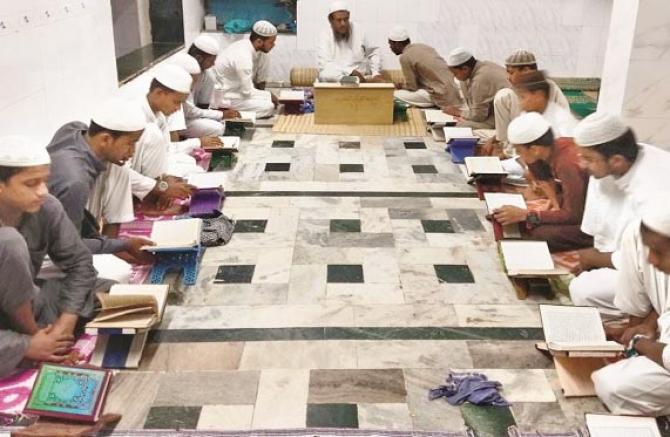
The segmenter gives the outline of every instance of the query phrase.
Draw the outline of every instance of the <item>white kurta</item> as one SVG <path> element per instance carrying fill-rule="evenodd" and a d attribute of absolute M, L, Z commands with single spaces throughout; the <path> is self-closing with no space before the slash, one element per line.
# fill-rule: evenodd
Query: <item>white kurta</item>
<path fill-rule="evenodd" d="M 577 119 L 572 114 L 569 109 L 567 109 L 554 102 L 550 101 L 542 114 L 543 116 L 551 125 L 555 138 L 568 137 L 573 137 L 573 133 L 574 129 L 578 123 Z"/>
<path fill-rule="evenodd" d="M 254 111 L 259 118 L 272 116 L 274 112 L 274 106 L 270 92 L 255 88 L 254 79 L 267 74 L 267 65 L 259 66 L 264 70 L 259 73 L 259 69 L 253 66 L 262 58 L 263 62 L 267 62 L 267 58 L 259 56 L 249 39 L 243 39 L 232 44 L 219 55 L 215 65 L 212 70 L 216 80 L 223 90 L 223 98 L 228 101 L 233 109 L 244 111 Z"/>
<path fill-rule="evenodd" d="M 326 28 L 320 37 L 317 49 L 317 55 L 319 74 L 319 80 L 325 82 L 337 82 L 344 76 L 350 75 L 355 69 L 367 76 L 378 76 L 381 71 L 381 60 L 379 47 L 368 39 L 364 31 L 354 23 L 350 23 L 351 31 L 349 39 L 345 41 L 337 41 L 330 26 Z"/>
<path fill-rule="evenodd" d="M 663 190 L 670 182 L 670 177 L 667 170 L 670 166 L 670 153 L 649 145 L 640 145 L 640 150 L 636 161 L 626 174 L 618 178 L 608 177 L 598 180 L 592 179 L 589 185 L 582 226 L 582 231 L 594 237 L 594 247 L 601 252 L 613 252 L 613 263 L 618 267 L 621 263 L 618 251 L 625 228 L 632 222 L 640 218 L 639 214 L 659 190 Z M 599 308 L 604 317 L 617 317 L 621 315 L 621 310 L 614 302 L 617 272 L 613 269 L 597 269 L 581 274 L 570 283 L 570 293 L 572 301 L 577 305 L 594 306 Z"/>
<path fill-rule="evenodd" d="M 641 356 L 623 360 L 605 367 L 592 375 L 597 394 L 613 414 L 652 415 L 670 415 L 670 347 L 666 347 L 663 352 L 663 367 L 649 359 Z M 643 318 L 653 309 L 659 314 L 659 342 L 670 344 L 670 277 L 647 262 L 647 250 L 643 244 L 640 233 L 640 223 L 637 219 L 627 227 L 622 242 L 620 262 L 617 266 L 620 272 L 619 281 L 615 302 L 624 313 Z"/>

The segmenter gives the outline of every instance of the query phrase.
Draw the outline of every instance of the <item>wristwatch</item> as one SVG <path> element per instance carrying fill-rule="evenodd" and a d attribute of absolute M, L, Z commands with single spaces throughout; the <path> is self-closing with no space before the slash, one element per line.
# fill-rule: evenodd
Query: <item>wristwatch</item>
<path fill-rule="evenodd" d="M 647 336 L 642 334 L 635 334 L 631 339 L 627 347 L 624 351 L 624 357 L 629 358 L 640 355 L 639 354 L 638 352 L 635 348 L 637 342 L 641 339 L 649 339 L 651 338 Z"/>
<path fill-rule="evenodd" d="M 541 221 L 538 213 L 536 212 L 528 212 L 526 220 L 527 226 L 530 230 L 540 225 Z"/>
<path fill-rule="evenodd" d="M 168 182 L 164 180 L 162 176 L 158 178 L 157 187 L 160 192 L 166 192 L 169 187 L 169 186 Z"/>

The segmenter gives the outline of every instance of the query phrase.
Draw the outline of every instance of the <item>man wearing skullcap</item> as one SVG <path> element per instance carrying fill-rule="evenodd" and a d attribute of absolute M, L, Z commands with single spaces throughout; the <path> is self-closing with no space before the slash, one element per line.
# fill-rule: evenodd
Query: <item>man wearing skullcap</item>
<path fill-rule="evenodd" d="M 191 173 L 204 171 L 196 164 L 195 159 L 182 151 L 179 144 L 173 144 L 168 121 L 168 117 L 178 111 L 191 92 L 192 78 L 184 69 L 175 65 L 162 65 L 157 67 L 149 89 L 149 93 L 141 98 L 139 103 L 145 115 L 146 126 L 144 132 L 136 144 L 136 150 L 131 160 L 131 167 L 137 172 L 151 179 L 160 179 L 159 188 L 163 193 L 167 191 L 169 183 L 165 175 L 182 177 Z M 183 183 L 180 187 L 185 198 L 191 193 Z M 143 188 L 147 195 L 153 188 L 146 184 Z"/>
<path fill-rule="evenodd" d="M 575 305 L 596 306 L 605 319 L 621 317 L 621 311 L 614 303 L 618 273 L 621 263 L 619 250 L 624 229 L 631 222 L 640 218 L 640 213 L 648 208 L 650 202 L 655 200 L 659 192 L 665 190 L 670 183 L 670 153 L 650 145 L 638 144 L 632 130 L 618 116 L 602 111 L 587 116 L 575 129 L 575 139 L 584 163 L 591 176 L 582 226 L 584 232 L 594 237 L 594 247 L 579 251 L 579 266 L 576 272 L 580 274 L 570 282 L 570 295 Z"/>
<path fill-rule="evenodd" d="M 254 111 L 259 119 L 273 116 L 276 105 L 276 98 L 272 93 L 258 87 L 264 88 L 265 78 L 259 78 L 259 59 L 264 58 L 274 47 L 277 37 L 277 28 L 267 21 L 262 20 L 255 23 L 249 38 L 238 41 L 232 44 L 219 55 L 213 69 L 218 85 L 222 90 L 223 101 L 213 102 L 214 107 L 229 107 L 239 111 Z"/>
<path fill-rule="evenodd" d="M 0 378 L 9 376 L 24 359 L 39 362 L 63 362 L 75 341 L 72 335 L 56 331 L 50 326 L 39 327 L 35 318 L 33 303 L 39 291 L 32 279 L 30 254 L 23 238 L 13 227 L 0 225 L 0 273 L 4 279 L 0 282 Z"/>
<path fill-rule="evenodd" d="M 202 34 L 195 38 L 191 46 L 189 47 L 188 54 L 196 59 L 200 67 L 202 73 L 194 83 L 192 92 L 193 102 L 196 106 L 203 108 L 208 108 L 211 102 L 213 92 L 216 81 L 212 68 L 220 51 L 220 46 L 218 42 L 213 36 Z"/>
<path fill-rule="evenodd" d="M 361 82 L 369 81 L 376 82 L 384 81 L 381 75 L 381 60 L 379 47 L 372 42 L 358 24 L 350 22 L 350 10 L 348 4 L 344 1 L 335 1 L 330 4 L 328 17 L 329 25 L 320 36 L 317 48 L 317 57 L 319 73 L 319 80 L 323 82 L 338 82 L 345 76 L 357 76 Z"/>
<path fill-rule="evenodd" d="M 574 250 L 592 246 L 593 239 L 580 231 L 588 181 L 588 175 L 580 166 L 576 147 L 569 143 L 555 143 L 550 123 L 538 113 L 530 112 L 521 115 L 510 123 L 508 134 L 510 142 L 515 145 L 517 153 L 528 166 L 538 188 L 545 192 L 555 195 L 558 204 L 556 209 L 546 211 L 534 212 L 512 206 L 503 206 L 494 212 L 494 217 L 502 226 L 523 223 L 522 233 L 525 238 L 546 241 L 551 252 Z M 560 188 L 555 188 L 556 184 L 560 184 Z"/>
<path fill-rule="evenodd" d="M 136 102 L 114 98 L 103 103 L 94 113 L 89 125 L 79 122 L 69 122 L 58 130 L 47 147 L 51 160 L 49 183 L 49 192 L 58 199 L 88 248 L 94 256 L 93 260 L 100 277 L 126 282 L 130 273 L 130 265 L 119 258 L 135 263 L 147 262 L 147 254 L 139 249 L 152 243 L 144 238 L 109 239 L 102 236 L 98 224 L 102 222 L 107 226 L 134 221 L 132 178 L 145 179 L 140 175 L 132 176 L 133 170 L 124 165 L 133 155 L 137 141 L 143 133 L 146 123 L 142 110 Z M 154 194 L 158 195 L 157 182 L 149 178 L 148 182 L 153 188 Z"/>
<path fill-rule="evenodd" d="M 499 90 L 510 86 L 504 69 L 500 66 L 491 62 L 478 60 L 467 50 L 463 48 L 456 48 L 449 55 L 447 59 L 447 65 L 455 78 L 465 101 L 465 109 L 454 105 L 442 107 L 444 112 L 455 117 L 459 120 L 458 125 L 475 129 L 493 129 L 495 125 L 493 102 L 495 95 Z"/>
<path fill-rule="evenodd" d="M 12 320 L 1 320 L 1 324 L 9 323 L 18 324 L 26 334 L 35 334 L 39 328 L 52 324 L 54 332 L 71 336 L 80 318 L 88 319 L 93 317 L 95 308 L 95 293 L 109 290 L 112 282 L 98 279 L 93 265 L 92 256 L 59 201 L 48 193 L 47 185 L 49 174 L 50 157 L 45 148 L 23 137 L 8 136 L 0 139 L 0 224 L 14 228 L 23 238 L 28 251 L 29 270 L 33 284 L 39 285 L 39 293 L 30 291 L 27 283 L 15 284 L 17 289 L 10 292 L 33 292 L 32 305 L 28 305 Z M 40 275 L 46 256 L 59 270 L 58 277 L 50 278 Z M 7 269 L 12 265 L 3 263 L 0 274 L 7 285 L 13 285 L 15 271 Z M 15 250 L 18 252 L 9 255 L 17 260 L 26 258 L 20 245 L 13 244 L 4 250 Z M 20 302 L 13 302 L 12 307 Z"/>
<path fill-rule="evenodd" d="M 487 144 L 484 148 L 485 155 L 491 155 L 495 149 L 504 151 L 509 157 L 513 156 L 514 151 L 507 141 L 507 130 L 510 122 L 522 113 L 522 109 L 517 94 L 513 88 L 503 88 L 497 92 L 494 101 L 495 126 L 496 134 Z M 523 49 L 517 49 L 505 61 L 508 80 L 513 87 L 517 84 L 522 74 L 537 71 L 538 67 L 535 55 L 530 51 Z M 569 104 L 560 87 L 550 79 L 545 79 L 549 86 L 549 101 L 569 110 Z"/>
<path fill-rule="evenodd" d="M 460 98 L 454 82 L 454 78 L 443 58 L 431 47 L 424 44 L 412 43 L 409 34 L 405 28 L 397 26 L 390 33 L 388 38 L 391 51 L 398 56 L 405 80 L 405 86 L 395 92 L 395 98 L 414 106 L 427 108 L 436 106 L 440 107 L 460 105 Z"/>
<path fill-rule="evenodd" d="M 629 319 L 629 324 L 620 336 L 615 337 L 627 348 L 629 357 L 596 371 L 591 376 L 598 396 L 612 414 L 629 415 L 661 416 L 670 414 L 670 346 L 670 289 L 670 197 L 665 193 L 658 194 L 646 204 L 639 220 L 635 220 L 627 226 L 622 239 L 620 264 L 616 292 L 615 304 Z"/>

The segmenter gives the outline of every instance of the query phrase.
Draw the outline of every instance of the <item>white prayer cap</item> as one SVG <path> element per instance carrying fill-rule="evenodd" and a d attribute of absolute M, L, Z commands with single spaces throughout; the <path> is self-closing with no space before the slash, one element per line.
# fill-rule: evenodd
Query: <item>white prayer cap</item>
<path fill-rule="evenodd" d="M 220 49 L 219 43 L 212 37 L 208 35 L 202 34 L 193 40 L 193 45 L 200 50 L 208 54 L 216 56 L 219 53 Z"/>
<path fill-rule="evenodd" d="M 670 196 L 666 193 L 661 193 L 659 192 L 646 202 L 641 212 L 642 223 L 648 228 L 653 231 L 667 237 L 670 237 L 670 209 L 668 205 L 670 205 Z"/>
<path fill-rule="evenodd" d="M 191 90 L 192 79 L 191 75 L 182 68 L 175 65 L 162 65 L 156 69 L 155 79 L 163 85 L 168 88 L 179 93 L 190 94 Z"/>
<path fill-rule="evenodd" d="M 50 164 L 51 160 L 45 146 L 41 145 L 30 139 L 24 136 L 11 135 L 9 136 L 0 137 L 0 166 L 13 167 L 30 167 Z"/>
<path fill-rule="evenodd" d="M 401 26 L 396 26 L 390 31 L 388 39 L 391 41 L 397 42 L 401 42 L 406 41 L 410 39 L 408 31 L 403 27 Z"/>
<path fill-rule="evenodd" d="M 342 11 L 350 12 L 348 5 L 345 1 L 335 1 L 330 4 L 329 10 L 329 14 L 331 14 L 335 12 Z"/>
<path fill-rule="evenodd" d="M 201 69 L 199 64 L 197 60 L 192 56 L 185 53 L 179 53 L 170 58 L 169 63 L 180 67 L 190 74 L 193 75 L 201 73 Z"/>
<path fill-rule="evenodd" d="M 551 127 L 550 123 L 540 114 L 536 112 L 529 112 L 521 115 L 514 119 L 508 126 L 508 139 L 511 144 L 520 145 L 530 144 L 534 141 L 542 137 Z"/>
<path fill-rule="evenodd" d="M 277 35 L 277 28 L 270 22 L 265 20 L 261 20 L 256 22 L 253 26 L 253 31 L 262 37 L 272 37 Z"/>
<path fill-rule="evenodd" d="M 450 52 L 447 59 L 447 65 L 450 67 L 455 67 L 463 64 L 473 57 L 473 54 L 465 48 L 459 47 Z"/>
<path fill-rule="evenodd" d="M 145 116 L 138 102 L 126 100 L 121 98 L 112 98 L 105 102 L 99 107 L 96 110 L 91 118 L 94 123 L 106 129 L 121 132 L 134 132 L 144 130 L 147 123 Z"/>
<path fill-rule="evenodd" d="M 606 143 L 614 140 L 620 137 L 628 131 L 629 127 L 624 124 L 620 117 L 613 114 L 602 111 L 598 111 L 584 118 L 576 127 L 574 131 L 574 139 L 577 145 L 583 147 L 590 147 Z"/>

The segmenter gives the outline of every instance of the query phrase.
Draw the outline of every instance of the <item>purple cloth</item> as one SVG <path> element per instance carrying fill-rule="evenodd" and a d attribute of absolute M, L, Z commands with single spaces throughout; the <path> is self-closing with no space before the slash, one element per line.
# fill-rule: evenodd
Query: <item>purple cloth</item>
<path fill-rule="evenodd" d="M 446 379 L 446 384 L 429 391 L 429 399 L 434 400 L 443 397 L 452 405 L 460 405 L 467 401 L 476 405 L 499 406 L 508 406 L 509 404 L 498 391 L 503 385 L 497 381 L 490 381 L 485 375 L 478 373 L 455 373 L 451 372 Z"/>

